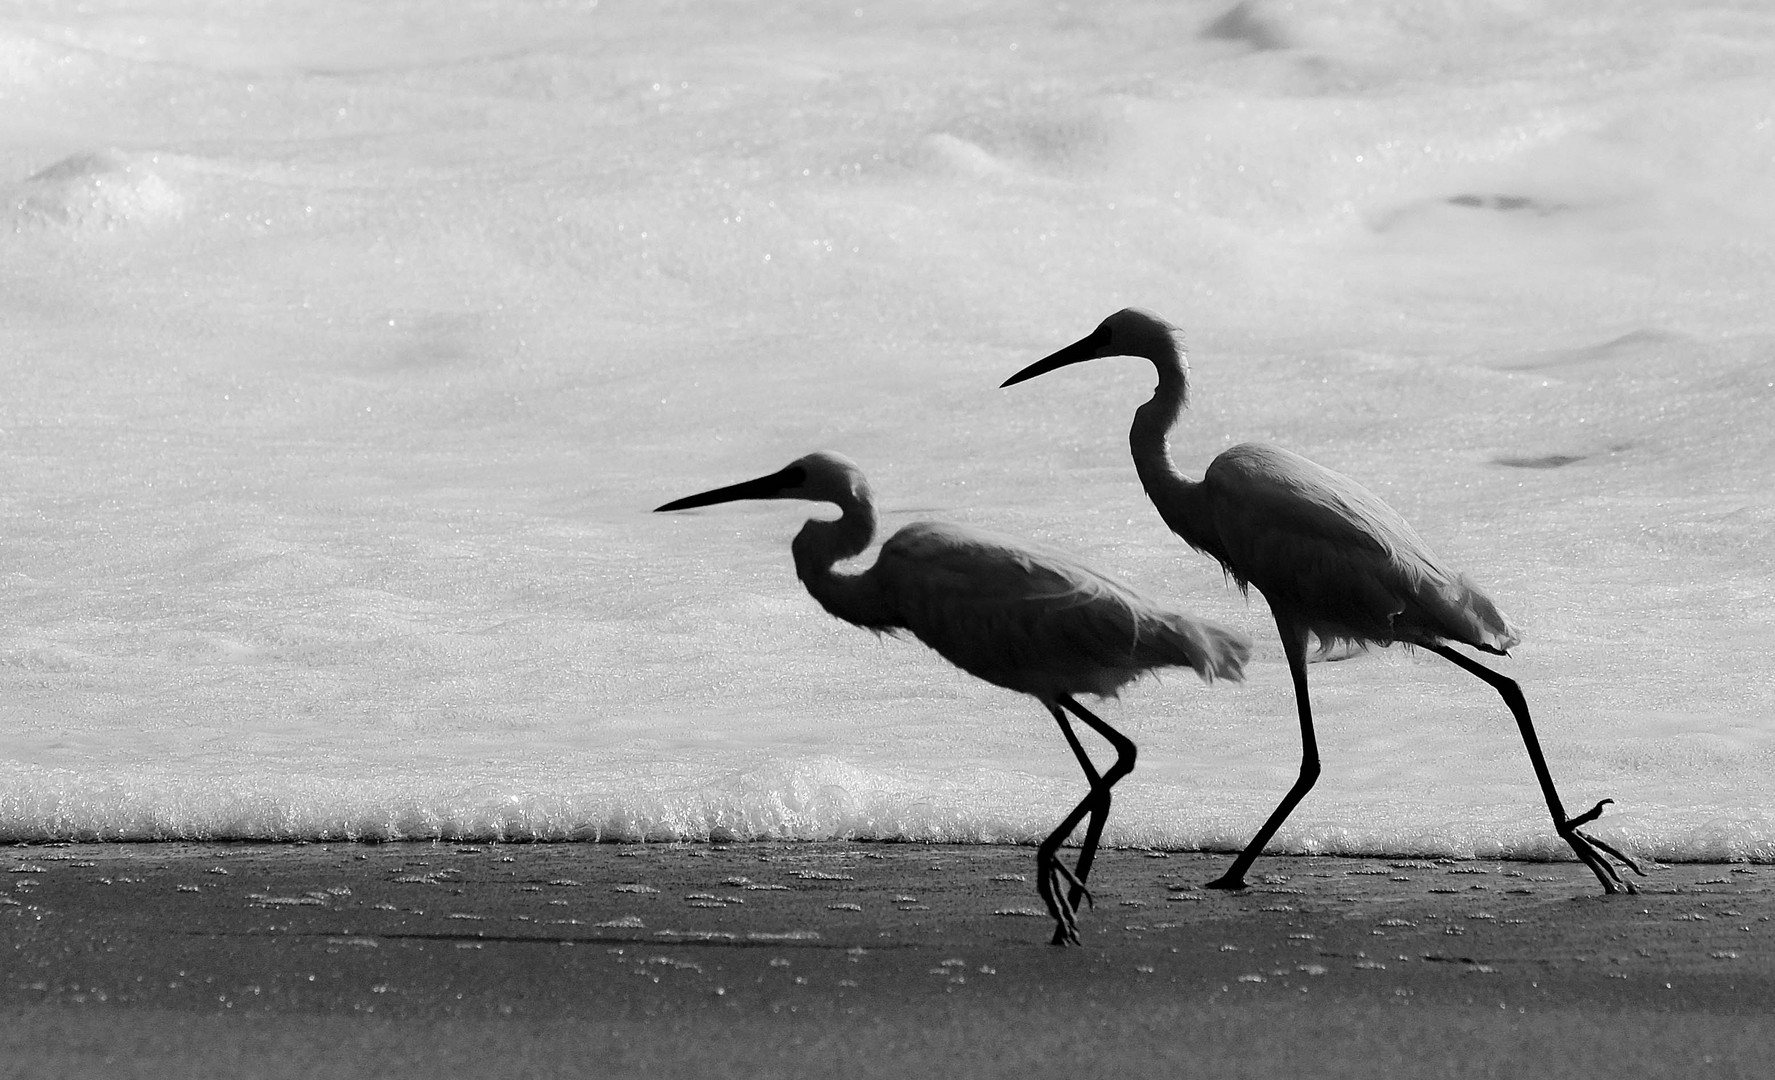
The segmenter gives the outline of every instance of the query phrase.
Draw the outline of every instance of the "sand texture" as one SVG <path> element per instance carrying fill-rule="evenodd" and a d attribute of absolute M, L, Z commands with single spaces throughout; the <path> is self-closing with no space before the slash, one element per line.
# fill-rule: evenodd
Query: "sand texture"
<path fill-rule="evenodd" d="M 1233 895 L 1202 890 L 1229 857 L 1106 850 L 1092 876 L 1097 905 L 1081 915 L 1082 948 L 1055 948 L 1032 883 L 1030 848 L 860 844 L 651 845 L 102 844 L 9 848 L 1 863 L 0 1076 L 1070 1076 L 1765 1076 L 1775 1044 L 1775 869 L 1712 865 L 1656 867 L 1638 895 L 1605 897 L 1580 865 L 1270 857 L 1258 862 L 1252 888 Z"/>

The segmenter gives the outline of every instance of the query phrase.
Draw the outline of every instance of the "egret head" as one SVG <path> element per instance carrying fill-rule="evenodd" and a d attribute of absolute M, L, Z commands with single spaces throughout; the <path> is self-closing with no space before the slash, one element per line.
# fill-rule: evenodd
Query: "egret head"
<path fill-rule="evenodd" d="M 832 503 L 844 508 L 869 500 L 868 485 L 859 466 L 849 458 L 833 452 L 820 451 L 806 455 L 775 473 L 678 499 L 656 508 L 656 512 L 682 510 L 741 500 L 764 499 L 793 499 Z"/>
<path fill-rule="evenodd" d="M 1111 356 L 1130 356 L 1150 359 L 1163 370 L 1166 365 L 1180 365 L 1184 355 L 1181 330 L 1157 314 L 1140 308 L 1125 308 L 1104 319 L 1090 335 L 1024 368 L 1002 383 L 1000 387 L 1007 387 L 1069 365 Z"/>

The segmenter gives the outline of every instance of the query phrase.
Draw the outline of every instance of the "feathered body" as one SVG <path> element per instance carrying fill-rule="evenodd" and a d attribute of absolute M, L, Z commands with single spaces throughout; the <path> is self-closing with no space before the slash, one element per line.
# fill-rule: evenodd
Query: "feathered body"
<path fill-rule="evenodd" d="M 1320 641 L 1321 647 L 1459 642 L 1500 656 L 1520 641 L 1520 634 L 1487 595 L 1467 577 L 1444 563 L 1397 512 L 1356 481 L 1283 448 L 1246 442 L 1217 455 L 1189 498 L 1153 499 L 1167 525 L 1203 553 L 1215 558 L 1240 588 L 1256 587 L 1273 609 L 1282 610 Z M 1149 496 L 1165 484 L 1148 484 Z"/>
<path fill-rule="evenodd" d="M 1241 589 L 1256 587 L 1271 607 L 1290 669 L 1302 734 L 1302 762 L 1298 780 L 1215 888 L 1243 888 L 1245 870 L 1315 781 L 1320 769 L 1307 686 L 1307 642 L 1316 637 L 1321 654 L 1352 647 L 1405 643 L 1426 648 L 1494 686 L 1514 714 L 1558 831 L 1609 892 L 1632 889 L 1597 851 L 1601 849 L 1638 871 L 1633 861 L 1577 828 L 1600 815 L 1603 803 L 1578 818 L 1567 819 L 1538 745 L 1526 704 L 1515 682 L 1451 648 L 1454 643 L 1502 656 L 1521 639 L 1518 631 L 1479 587 L 1435 556 L 1414 529 L 1386 503 L 1352 479 L 1286 450 L 1262 444 L 1238 444 L 1215 457 L 1199 482 L 1181 475 L 1172 461 L 1167 438 L 1188 402 L 1188 365 L 1179 329 L 1151 312 L 1127 308 L 1105 319 L 1092 334 L 1023 369 L 1004 382 L 1005 387 L 1072 364 L 1112 356 L 1134 356 L 1152 361 L 1159 379 L 1152 398 L 1138 408 L 1129 432 L 1130 449 L 1142 485 L 1168 527 L 1191 546 L 1217 560 Z"/>
<path fill-rule="evenodd" d="M 894 628 L 903 628 L 961 669 L 992 684 L 1051 702 L 1068 693 L 1110 697 L 1148 671 L 1166 667 L 1189 667 L 1206 682 L 1222 677 L 1237 678 L 1248 647 L 1238 634 L 1161 607 L 1057 551 L 1021 545 L 985 532 L 948 524 L 926 522 L 904 526 L 883 544 L 877 561 L 867 572 L 889 600 Z"/>
<path fill-rule="evenodd" d="M 1441 561 L 1399 513 L 1355 480 L 1282 448 L 1253 442 L 1235 445 L 1215 457 L 1198 483 L 1181 475 L 1172 462 L 1167 438 L 1188 402 L 1187 358 L 1177 329 L 1145 312 L 1126 312 L 1117 324 L 1122 342 L 1110 333 L 1108 348 L 1138 348 L 1155 364 L 1159 378 L 1152 399 L 1137 409 L 1129 444 L 1142 485 L 1168 527 L 1197 549 L 1216 559 L 1241 588 L 1256 587 L 1276 613 L 1319 640 L 1322 652 L 1341 645 L 1433 644 L 1451 640 L 1500 655 L 1520 641 L 1520 634 L 1476 584 Z"/>
<path fill-rule="evenodd" d="M 1135 744 L 1074 700 L 1076 695 L 1112 696 L 1145 673 L 1167 667 L 1190 667 L 1205 681 L 1240 678 L 1251 647 L 1245 635 L 1162 607 L 1061 552 L 1005 539 L 973 528 L 928 522 L 904 526 L 884 543 L 874 564 L 858 571 L 839 571 L 837 565 L 868 550 L 877 522 L 872 493 L 859 467 L 842 455 L 816 452 L 776 473 L 671 502 L 658 510 L 685 509 L 741 499 L 799 499 L 836 504 L 842 513 L 834 520 L 810 519 L 791 544 L 797 575 L 812 596 L 833 616 L 879 633 L 909 632 L 955 665 L 992 684 L 1040 699 L 1055 718 L 1090 783 L 1090 792 L 1037 849 L 1037 887 L 1056 923 L 1055 944 L 1078 943 L 1076 911 L 1110 806 L 1112 786 L 1134 768 Z M 1100 775 L 1067 719 L 1070 712 L 1108 740 L 1118 753 L 1114 764 Z M 1075 871 L 1058 862 L 1058 847 L 1087 815 L 1090 819 Z"/>
<path fill-rule="evenodd" d="M 1164 608 L 1065 553 L 952 523 L 922 522 L 904 526 L 883 543 L 875 564 L 856 572 L 840 571 L 836 564 L 862 554 L 873 540 L 876 518 L 872 493 L 858 466 L 839 455 L 820 452 L 788 467 L 810 475 L 786 495 L 832 502 L 843 510 L 838 520 L 809 520 L 791 543 L 797 574 L 809 592 L 833 616 L 877 632 L 907 631 L 961 669 L 992 684 L 1053 703 L 1066 694 L 1112 695 L 1150 670 L 1187 666 L 1205 680 L 1238 678 L 1250 644 L 1243 635 Z"/>

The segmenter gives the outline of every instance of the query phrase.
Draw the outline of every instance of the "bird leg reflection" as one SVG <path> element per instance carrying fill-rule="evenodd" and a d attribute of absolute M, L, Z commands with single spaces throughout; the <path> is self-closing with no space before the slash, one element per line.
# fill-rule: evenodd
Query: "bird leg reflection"
<path fill-rule="evenodd" d="M 1080 944 L 1075 917 L 1080 900 L 1094 904 L 1086 883 L 1110 808 L 1112 786 L 1133 770 L 1137 750 L 1135 744 L 1069 696 L 1062 695 L 1048 705 L 1091 786 L 1087 794 L 1037 849 L 1037 889 L 1057 925 L 1052 944 Z M 1062 705 L 1112 744 L 1118 757 L 1108 770 L 1100 776 L 1063 711 Z M 1058 849 L 1087 814 L 1089 820 L 1075 871 L 1067 869 L 1058 859 Z"/>
<path fill-rule="evenodd" d="M 1621 877 L 1615 866 L 1602 856 L 1606 853 L 1640 876 L 1646 876 L 1637 863 L 1614 847 L 1581 832 L 1580 827 L 1598 819 L 1612 799 L 1601 800 L 1587 812 L 1568 819 L 1556 790 L 1531 721 L 1524 696 L 1515 681 L 1446 646 L 1431 644 L 1427 648 L 1488 683 L 1497 690 L 1517 721 L 1526 748 L 1558 833 L 1596 876 L 1607 893 L 1637 893 L 1637 888 Z"/>

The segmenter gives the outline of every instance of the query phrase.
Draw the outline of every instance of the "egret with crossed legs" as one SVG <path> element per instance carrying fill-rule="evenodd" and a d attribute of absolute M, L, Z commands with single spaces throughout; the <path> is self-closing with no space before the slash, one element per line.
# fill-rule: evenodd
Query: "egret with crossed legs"
<path fill-rule="evenodd" d="M 1180 475 L 1171 459 L 1167 437 L 1188 401 L 1187 357 L 1179 328 L 1151 312 L 1129 308 L 1108 317 L 1091 334 L 1014 374 L 1001 385 L 1007 387 L 1075 363 L 1121 355 L 1149 360 L 1157 369 L 1158 383 L 1152 398 L 1136 410 L 1128 441 L 1140 481 L 1165 523 L 1192 547 L 1216 559 L 1241 589 L 1256 587 L 1270 605 L 1292 677 L 1303 747 L 1298 779 L 1224 875 L 1208 887 L 1242 889 L 1245 873 L 1321 773 L 1306 676 L 1309 637 L 1323 650 L 1400 643 L 1424 648 L 1486 682 L 1498 692 L 1515 718 L 1557 832 L 1609 892 L 1636 892 L 1604 855 L 1643 875 L 1635 861 L 1580 829 L 1600 816 L 1608 798 L 1576 817 L 1567 817 L 1544 757 L 1524 697 L 1515 681 L 1453 648 L 1456 644 L 1503 657 L 1521 635 L 1479 586 L 1438 559 L 1401 515 L 1355 481 L 1284 449 L 1252 443 L 1236 445 L 1212 460 L 1199 483 Z"/>
<path fill-rule="evenodd" d="M 791 542 L 796 573 L 810 594 L 833 616 L 877 633 L 908 631 L 961 669 L 999 687 L 1030 695 L 1050 710 L 1085 774 L 1090 790 L 1037 849 L 1037 889 L 1056 925 L 1054 944 L 1078 944 L 1077 911 L 1111 804 L 1111 788 L 1135 766 L 1136 744 L 1077 702 L 1075 695 L 1112 696 L 1145 673 L 1168 667 L 1190 667 L 1205 681 L 1240 678 L 1251 645 L 1246 635 L 1164 608 L 1060 552 L 1019 543 L 962 526 L 927 522 L 906 525 L 884 542 L 872 567 L 841 573 L 835 564 L 862 554 L 873 540 L 877 518 L 871 491 L 858 465 L 840 454 L 813 453 L 768 476 L 668 502 L 657 511 L 675 511 L 746 499 L 795 499 L 834 504 L 842 512 L 835 520 L 809 519 Z M 1068 712 L 1109 742 L 1117 755 L 1100 775 L 1073 728 Z M 1067 869 L 1057 858 L 1060 845 L 1089 816 L 1075 869 Z"/>

